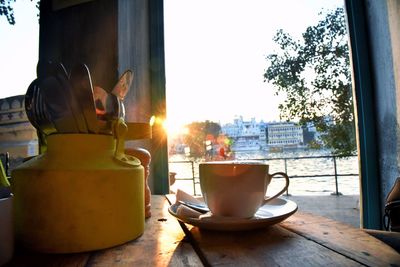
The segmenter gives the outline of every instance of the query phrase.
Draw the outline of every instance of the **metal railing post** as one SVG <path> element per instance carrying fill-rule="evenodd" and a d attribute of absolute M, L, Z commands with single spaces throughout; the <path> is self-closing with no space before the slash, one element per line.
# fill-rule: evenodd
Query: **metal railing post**
<path fill-rule="evenodd" d="M 287 174 L 287 160 L 285 157 L 284 162 L 285 173 Z"/>
<path fill-rule="evenodd" d="M 335 192 L 332 192 L 331 195 L 342 195 L 338 189 L 338 176 L 359 176 L 359 173 L 343 173 L 339 174 L 337 168 L 337 162 L 336 160 L 337 156 L 329 155 L 331 156 L 313 156 L 301 157 L 279 158 L 264 158 L 262 159 L 258 158 L 253 160 L 262 160 L 266 162 L 273 161 L 284 161 L 284 169 L 287 175 L 288 171 L 288 160 L 292 160 L 296 161 L 298 160 L 313 159 L 333 159 L 334 174 L 330 173 L 324 174 L 326 173 L 321 173 L 316 175 L 310 174 L 306 174 L 300 175 L 292 174 L 292 178 L 303 178 L 318 177 L 322 178 L 334 176 L 335 180 Z M 185 160 L 181 161 L 172 161 L 168 163 L 191 164 L 191 173 L 192 171 L 191 177 L 179 177 L 175 180 L 183 180 L 192 181 L 193 185 L 193 195 L 197 195 L 196 189 L 196 185 L 199 182 L 196 182 L 196 178 L 199 179 L 199 177 L 196 177 L 195 166 L 195 161 L 191 160 Z M 289 189 L 287 189 L 285 195 L 290 197 Z M 356 155 L 348 155 L 354 157 Z"/>
<path fill-rule="evenodd" d="M 194 162 L 195 161 L 191 161 L 192 173 L 193 189 L 193 194 L 196 195 L 196 188 L 195 177 Z"/>
<path fill-rule="evenodd" d="M 11 176 L 10 175 L 10 156 L 9 152 L 6 152 L 5 163 L 5 172 L 7 177 Z"/>
<path fill-rule="evenodd" d="M 285 172 L 288 176 L 287 171 L 287 160 L 285 157 L 284 162 L 284 166 Z M 289 186 L 286 191 L 286 196 L 289 196 L 290 195 L 288 189 L 289 191 Z"/>
<path fill-rule="evenodd" d="M 335 188 L 336 190 L 335 195 L 340 195 L 339 191 L 338 190 L 338 178 L 337 171 L 336 156 L 333 156 L 334 170 L 335 184 Z"/>

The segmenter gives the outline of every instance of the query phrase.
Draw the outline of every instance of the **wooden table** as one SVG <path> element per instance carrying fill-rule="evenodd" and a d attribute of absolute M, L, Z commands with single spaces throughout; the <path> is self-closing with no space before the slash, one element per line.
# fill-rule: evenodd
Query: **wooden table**
<path fill-rule="evenodd" d="M 119 246 L 103 250 L 85 253 L 57 255 L 40 254 L 19 249 L 8 266 L 203 266 L 329 266 L 400 266 L 400 254 L 387 245 L 360 229 L 322 217 L 304 213 L 299 211 L 280 224 L 258 230 L 241 232 L 226 232 L 206 231 L 179 222 L 168 213 L 168 202 L 164 196 L 152 196 L 152 217 L 147 220 L 144 234 L 140 238 Z"/>

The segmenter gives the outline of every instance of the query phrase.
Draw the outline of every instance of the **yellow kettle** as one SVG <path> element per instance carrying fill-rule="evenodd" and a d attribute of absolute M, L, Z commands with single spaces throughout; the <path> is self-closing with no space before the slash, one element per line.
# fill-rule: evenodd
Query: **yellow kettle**
<path fill-rule="evenodd" d="M 47 151 L 42 154 L 27 161 L 12 171 L 12 190 L 15 196 L 14 202 L 16 241 L 30 249 L 47 253 L 68 253 L 81 252 L 106 248 L 121 244 L 139 237 L 144 232 L 144 170 L 139 161 L 135 157 L 121 155 L 118 151 L 124 143 L 110 135 L 90 134 L 55 134 L 47 137 Z"/>

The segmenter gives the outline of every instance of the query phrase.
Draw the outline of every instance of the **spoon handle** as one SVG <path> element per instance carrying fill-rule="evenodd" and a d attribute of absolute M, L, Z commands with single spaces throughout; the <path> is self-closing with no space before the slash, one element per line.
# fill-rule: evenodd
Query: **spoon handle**
<path fill-rule="evenodd" d="M 204 214 L 210 211 L 205 205 L 201 204 L 194 203 L 180 200 L 179 203 L 190 208 Z"/>

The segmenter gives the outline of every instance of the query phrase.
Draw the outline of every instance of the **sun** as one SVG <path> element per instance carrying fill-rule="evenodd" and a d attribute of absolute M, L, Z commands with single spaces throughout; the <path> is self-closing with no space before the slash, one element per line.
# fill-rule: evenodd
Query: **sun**
<path fill-rule="evenodd" d="M 182 124 L 178 123 L 174 123 L 173 121 L 169 120 L 164 120 L 162 123 L 162 125 L 168 136 L 173 137 L 180 135 L 188 134 L 188 128 L 186 127 Z"/>

